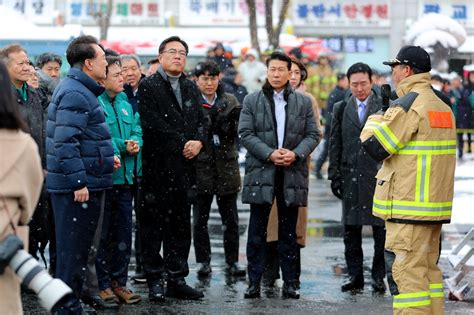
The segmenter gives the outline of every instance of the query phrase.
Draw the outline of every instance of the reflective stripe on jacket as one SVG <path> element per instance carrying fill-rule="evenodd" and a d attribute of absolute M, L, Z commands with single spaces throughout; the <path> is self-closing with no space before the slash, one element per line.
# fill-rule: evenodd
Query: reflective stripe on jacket
<path fill-rule="evenodd" d="M 373 206 L 373 214 L 385 220 L 404 223 L 445 223 L 450 222 L 453 196 L 456 146 L 455 120 L 450 108 L 443 103 L 432 91 L 430 85 L 430 76 L 427 72 L 408 77 L 400 83 L 396 94 L 402 96 L 393 103 L 383 116 L 378 114 L 370 116 L 361 134 L 361 139 L 367 152 L 378 160 L 384 160 L 383 166 L 376 175 L 377 182 Z"/>

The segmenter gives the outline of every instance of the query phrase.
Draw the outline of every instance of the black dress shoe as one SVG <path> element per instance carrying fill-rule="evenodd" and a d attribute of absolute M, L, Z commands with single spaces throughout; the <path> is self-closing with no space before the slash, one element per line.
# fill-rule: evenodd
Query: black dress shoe
<path fill-rule="evenodd" d="M 297 281 L 295 280 L 293 281 L 288 281 L 284 282 L 284 284 L 282 288 L 282 295 L 284 298 L 299 299 L 300 295 L 297 285 Z"/>
<path fill-rule="evenodd" d="M 255 282 L 251 282 L 250 281 L 249 286 L 244 294 L 244 298 L 251 298 L 251 299 L 260 297 L 260 283 Z"/>
<path fill-rule="evenodd" d="M 203 298 L 204 294 L 200 291 L 193 288 L 186 284 L 185 279 L 179 279 L 181 280 L 168 281 L 166 293 L 166 296 L 169 297 L 186 300 L 197 300 Z"/>
<path fill-rule="evenodd" d="M 345 283 L 342 285 L 341 290 L 343 292 L 355 290 L 363 289 L 364 285 L 364 280 L 362 275 L 358 275 L 360 276 L 350 276 L 349 280 Z"/>
<path fill-rule="evenodd" d="M 278 279 L 269 279 L 271 278 L 265 279 L 264 277 L 263 282 L 263 286 L 269 288 L 274 288 L 276 285 L 276 280 Z"/>
<path fill-rule="evenodd" d="M 212 273 L 212 269 L 210 265 L 210 263 L 202 263 L 200 267 L 197 272 L 198 275 L 201 276 L 208 276 Z"/>
<path fill-rule="evenodd" d="M 152 302 L 163 302 L 165 299 L 165 297 L 164 280 L 160 279 L 149 284 L 149 300 Z"/>
<path fill-rule="evenodd" d="M 99 295 L 95 294 L 93 295 L 84 295 L 80 298 L 84 303 L 90 306 L 96 310 L 118 310 L 120 305 L 114 302 L 108 302 L 103 300 Z"/>
<path fill-rule="evenodd" d="M 386 289 L 385 282 L 384 284 L 383 278 L 380 278 L 376 279 L 372 279 L 372 287 L 374 292 L 379 293 L 385 293 Z"/>
<path fill-rule="evenodd" d="M 136 283 L 146 283 L 147 279 L 146 278 L 146 274 L 143 272 L 137 272 L 130 278 Z"/>
<path fill-rule="evenodd" d="M 228 264 L 226 268 L 226 271 L 229 275 L 238 277 L 242 277 L 246 275 L 246 270 L 240 267 L 239 266 L 237 263 L 232 263 L 234 264 Z"/>

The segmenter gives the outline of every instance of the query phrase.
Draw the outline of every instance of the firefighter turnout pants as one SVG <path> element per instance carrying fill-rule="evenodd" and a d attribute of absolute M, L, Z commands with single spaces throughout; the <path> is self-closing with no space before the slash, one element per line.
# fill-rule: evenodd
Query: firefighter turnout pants
<path fill-rule="evenodd" d="M 398 294 L 394 296 L 393 305 L 394 315 L 417 314 L 444 314 L 444 296 L 442 280 L 442 271 L 437 267 L 437 262 L 439 255 L 439 244 L 442 224 L 436 224 L 430 225 L 414 224 L 394 223 L 386 221 L 386 239 L 385 248 L 395 254 L 395 260 L 392 267 L 393 277 L 398 289 Z"/>

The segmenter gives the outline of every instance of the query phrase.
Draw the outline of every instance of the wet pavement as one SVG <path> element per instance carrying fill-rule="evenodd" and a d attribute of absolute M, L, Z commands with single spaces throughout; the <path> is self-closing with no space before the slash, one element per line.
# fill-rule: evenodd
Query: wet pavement
<path fill-rule="evenodd" d="M 262 288 L 262 298 L 253 300 L 244 299 L 243 295 L 247 285 L 246 278 L 235 278 L 227 276 L 224 271 L 224 255 L 219 215 L 214 204 L 209 222 L 210 226 L 212 249 L 212 272 L 211 277 L 203 279 L 198 278 L 193 247 L 189 257 L 190 274 L 186 279 L 189 285 L 204 290 L 205 297 L 200 301 L 182 301 L 171 299 L 159 304 L 149 302 L 146 285 L 130 283 L 130 288 L 141 295 L 143 300 L 139 305 L 124 305 L 116 312 L 98 312 L 98 314 L 318 314 L 391 314 L 391 298 L 388 293 L 383 295 L 373 294 L 370 284 L 370 269 L 373 252 L 373 241 L 370 228 L 363 228 L 364 238 L 363 242 L 365 274 L 365 289 L 357 294 L 340 292 L 340 287 L 346 276 L 342 236 L 341 213 L 340 201 L 335 198 L 330 191 L 329 180 L 317 180 L 312 178 L 310 182 L 309 213 L 307 245 L 302 251 L 301 297 L 299 300 L 288 300 L 281 297 L 282 282 L 278 279 L 276 288 Z M 440 265 L 446 278 L 454 273 L 446 260 L 447 250 L 456 244 L 465 232 L 474 225 L 474 216 L 471 205 L 474 198 L 474 155 L 466 155 L 463 161 L 459 161 L 456 176 L 453 224 L 443 226 L 443 254 L 440 260 Z M 239 220 L 241 225 L 240 250 L 240 265 L 246 265 L 245 248 L 247 236 L 246 231 L 249 215 L 248 206 L 241 204 L 239 196 Z M 471 291 L 466 297 L 466 301 L 459 302 L 446 301 L 446 314 L 474 314 L 474 295 Z M 46 314 L 41 308 L 33 295 L 23 295 L 25 314 Z M 129 276 L 134 274 L 134 264 L 132 260 Z"/>

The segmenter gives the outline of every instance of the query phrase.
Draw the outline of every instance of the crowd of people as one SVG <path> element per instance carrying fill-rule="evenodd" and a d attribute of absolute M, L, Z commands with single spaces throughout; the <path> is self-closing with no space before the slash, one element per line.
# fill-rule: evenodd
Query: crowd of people
<path fill-rule="evenodd" d="M 474 106 L 474 72 L 469 74 L 468 83 L 463 87 L 459 78 L 449 82 L 428 74 L 431 69 L 426 51 L 403 47 L 396 59 L 387 61 L 396 87 L 389 99 L 384 100 L 376 73 L 365 63 L 354 63 L 346 73 L 335 73 L 327 56 L 321 56 L 315 66 L 305 64 L 300 51 L 276 51 L 262 59 L 254 49 L 247 50 L 237 65 L 227 57 L 222 43 L 213 48 L 211 56 L 198 64 L 188 77 L 185 73 L 188 44 L 176 35 L 166 39 L 158 47 L 158 57 L 149 61 L 146 73 L 138 56 L 120 54 L 102 47 L 93 36 L 80 36 L 70 43 L 65 55 L 70 68 L 66 77 L 60 78 L 61 56 L 50 53 L 39 55 L 34 66 L 23 46 L 12 44 L 0 50 L 1 69 L 0 84 L 8 76 L 11 83 L 1 93 L 9 97 L 0 106 L 0 129 L 23 129 L 31 135 L 37 146 L 45 182 L 29 192 L 28 205 L 39 198 L 33 218 L 26 214 L 14 224 L 30 224 L 29 251 L 34 257 L 45 259 L 43 253 L 49 242 L 49 271 L 74 289 L 59 314 L 81 314 L 84 302 L 98 309 L 115 309 L 119 303 L 136 304 L 143 299 L 127 287 L 129 264 L 134 247 L 137 265 L 132 280 L 147 282 L 150 302 L 163 302 L 167 297 L 196 300 L 205 295 L 185 282 L 189 272 L 188 257 L 193 240 L 199 276 L 206 277 L 212 273 L 208 220 L 214 196 L 222 221 L 226 272 L 233 277 L 248 277 L 249 285 L 243 297 L 259 298 L 261 282 L 272 287 L 282 272 L 282 296 L 295 299 L 300 298 L 301 250 L 305 244 L 311 154 L 323 138 L 323 146 L 314 167 L 315 177 L 323 180 L 322 167 L 329 156 L 328 178 L 335 197 L 342 198 L 345 254 L 350 279 L 340 287 L 343 292 L 364 288 L 362 241 L 362 225 L 372 225 L 375 244 L 371 284 L 374 292 L 385 293 L 384 279 L 387 274 L 396 310 L 432 308 L 434 314 L 443 309 L 438 291 L 441 280 L 436 262 L 440 225 L 450 221 L 456 142 L 455 130 L 457 126 L 458 157 L 471 150 L 472 110 Z M 242 189 L 242 202 L 250 204 L 247 249 L 247 270 L 239 264 L 239 226 L 237 198 Z M 239 148 L 246 148 L 245 175 L 242 184 L 238 160 Z M 429 170 L 443 164 L 444 173 L 430 176 Z M 411 271 L 427 267 L 428 272 L 417 278 Z M 405 269 L 399 265 L 401 256 L 411 259 Z M 413 253 L 414 246 L 431 248 L 428 252 Z M 425 265 L 417 260 L 425 254 L 430 257 Z M 415 295 L 424 303 L 411 303 Z M 19 141 L 28 142 L 21 132 Z M 464 131 L 468 142 L 464 149 Z M 401 242 L 396 235 L 406 235 Z"/>

